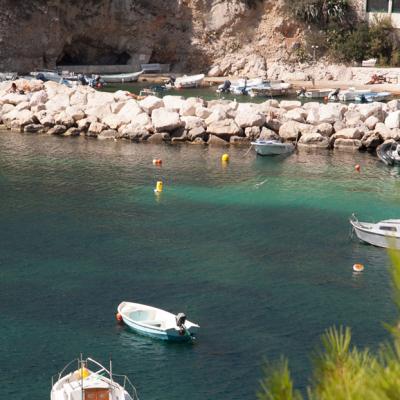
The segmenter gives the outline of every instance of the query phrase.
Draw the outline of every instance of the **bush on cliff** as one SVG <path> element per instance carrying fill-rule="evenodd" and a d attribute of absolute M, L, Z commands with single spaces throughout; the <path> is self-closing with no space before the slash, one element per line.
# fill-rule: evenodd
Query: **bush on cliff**
<path fill-rule="evenodd" d="M 367 399 L 394 400 L 400 398 L 400 325 L 389 327 L 393 339 L 391 343 L 383 343 L 376 355 L 367 349 L 361 350 L 351 345 L 351 332 L 349 328 L 329 328 L 322 337 L 322 347 L 316 353 L 314 357 L 314 369 L 313 378 L 307 392 L 307 399 L 312 400 L 350 400 Z M 304 398 L 300 392 L 295 390 L 286 359 L 281 359 L 276 365 L 270 364 L 265 367 L 265 375 L 258 393 L 258 400 L 300 400 Z M 394 291 L 394 301 L 400 313 L 400 253 L 392 251 L 392 279 Z"/>

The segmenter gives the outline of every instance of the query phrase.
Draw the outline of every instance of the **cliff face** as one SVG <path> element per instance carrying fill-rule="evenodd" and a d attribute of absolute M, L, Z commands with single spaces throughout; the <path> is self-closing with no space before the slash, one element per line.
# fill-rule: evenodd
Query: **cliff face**
<path fill-rule="evenodd" d="M 205 71 L 213 65 L 217 65 L 222 73 L 266 73 L 268 62 L 281 60 L 289 56 L 290 49 L 300 36 L 300 31 L 294 22 L 287 20 L 282 13 L 281 0 L 70 0 L 2 0 L 0 4 L 0 70 L 29 71 L 35 68 L 52 68 L 59 64 L 130 64 L 134 67 L 141 63 L 154 62 L 171 64 L 175 71 Z"/>

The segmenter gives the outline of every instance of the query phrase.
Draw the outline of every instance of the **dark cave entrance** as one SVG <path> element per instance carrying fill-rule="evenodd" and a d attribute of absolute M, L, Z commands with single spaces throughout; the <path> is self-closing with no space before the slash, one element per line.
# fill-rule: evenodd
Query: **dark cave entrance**
<path fill-rule="evenodd" d="M 57 65 L 127 65 L 131 57 L 127 52 L 120 52 L 108 46 L 105 46 L 101 41 L 97 42 L 86 38 L 80 38 L 73 40 L 70 44 L 66 44 L 63 49 L 57 60 Z"/>

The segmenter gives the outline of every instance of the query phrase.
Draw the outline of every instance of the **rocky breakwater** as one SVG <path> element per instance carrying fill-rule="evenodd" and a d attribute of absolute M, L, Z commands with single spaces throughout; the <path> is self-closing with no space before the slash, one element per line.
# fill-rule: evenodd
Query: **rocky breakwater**
<path fill-rule="evenodd" d="M 244 103 L 222 100 L 205 101 L 199 98 L 184 98 L 180 96 L 166 96 L 162 99 L 152 96 L 139 101 L 133 99 L 129 92 L 119 91 L 113 93 L 99 92 L 83 85 L 72 88 L 52 82 L 17 80 L 17 93 L 11 92 L 11 83 L 0 83 L 0 121 L 4 128 L 29 134 L 50 134 L 62 136 L 83 136 L 100 139 L 121 139 L 154 143 L 173 143 L 207 144 L 212 146 L 245 145 L 258 138 L 276 138 L 285 141 L 298 141 L 299 148 L 310 148 L 344 150 L 364 150 L 373 151 L 383 142 L 389 140 L 400 140 L 400 101 L 394 100 L 388 103 L 354 104 L 345 105 L 338 103 L 323 104 L 312 101 L 303 105 L 298 101 L 284 101 L 268 100 L 260 104 Z"/>

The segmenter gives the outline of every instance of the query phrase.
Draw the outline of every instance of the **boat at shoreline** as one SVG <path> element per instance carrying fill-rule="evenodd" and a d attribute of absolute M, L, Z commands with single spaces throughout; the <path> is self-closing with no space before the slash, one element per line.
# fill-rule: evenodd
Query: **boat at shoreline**
<path fill-rule="evenodd" d="M 198 74 L 198 75 L 185 76 L 179 77 L 174 80 L 174 85 L 177 89 L 186 88 L 195 88 L 201 85 L 206 75 L 202 74 Z"/>
<path fill-rule="evenodd" d="M 145 72 L 143 71 L 144 70 L 132 73 L 118 74 L 101 75 L 101 79 L 106 83 L 121 83 L 136 82 L 140 76 Z"/>
<path fill-rule="evenodd" d="M 398 166 L 400 163 L 400 146 L 398 143 L 394 142 L 387 142 L 389 143 L 384 143 L 377 148 L 377 155 L 379 159 L 387 165 L 392 166 L 397 164 Z"/>
<path fill-rule="evenodd" d="M 132 330 L 137 333 L 147 336 L 168 341 L 177 341 L 179 342 L 190 341 L 194 339 L 200 327 L 198 325 L 186 320 L 186 316 L 182 313 L 175 315 L 161 309 L 137 303 L 123 302 L 118 305 L 118 313 L 126 325 Z"/>
<path fill-rule="evenodd" d="M 94 359 L 88 358 L 84 359 L 75 359 L 68 363 L 56 376 L 52 378 L 52 387 L 50 395 L 51 400 L 138 400 L 137 391 L 127 376 L 114 374 L 112 370 L 112 364 L 110 360 L 109 370 Z"/>
<path fill-rule="evenodd" d="M 396 249 L 400 249 L 400 219 L 384 220 L 377 223 L 360 222 L 353 213 L 349 221 L 358 239 L 364 242 L 378 247 Z"/>
<path fill-rule="evenodd" d="M 337 96 L 340 101 L 345 101 L 343 102 L 351 101 L 355 101 L 357 97 L 364 95 L 365 96 L 369 95 L 373 92 L 370 90 L 350 88 L 348 90 L 340 91 L 338 95 Z"/>
<path fill-rule="evenodd" d="M 298 90 L 297 93 L 298 97 L 303 98 L 325 98 L 329 96 L 332 92 L 332 89 L 311 89 L 307 90 L 303 89 L 302 90 Z"/>
<path fill-rule="evenodd" d="M 368 102 L 368 103 L 376 101 L 386 101 L 390 99 L 392 95 L 391 93 L 387 92 L 373 92 L 362 95 L 356 96 L 355 99 L 356 102 Z"/>
<path fill-rule="evenodd" d="M 281 155 L 288 154 L 292 153 L 295 149 L 295 145 L 292 143 L 283 143 L 278 140 L 269 140 L 259 139 L 254 142 L 251 142 L 251 145 L 255 147 L 255 150 L 258 155 L 265 156 Z"/>

